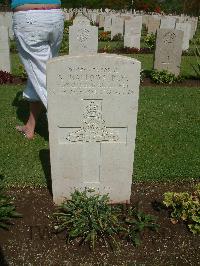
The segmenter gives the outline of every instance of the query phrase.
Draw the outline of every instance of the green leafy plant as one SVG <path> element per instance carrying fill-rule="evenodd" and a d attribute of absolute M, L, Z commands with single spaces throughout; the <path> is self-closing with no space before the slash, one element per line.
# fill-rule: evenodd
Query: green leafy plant
<path fill-rule="evenodd" d="M 3 189 L 4 188 L 0 187 L 0 228 L 7 229 L 8 231 L 8 225 L 11 224 L 11 219 L 14 218 L 22 217 L 22 215 L 16 212 L 16 209 L 10 197 L 6 196 L 3 191 Z"/>
<path fill-rule="evenodd" d="M 147 34 L 144 38 L 144 42 L 147 47 L 151 50 L 155 48 L 155 44 L 156 38 L 155 34 L 151 33 L 152 34 Z"/>
<path fill-rule="evenodd" d="M 56 230 L 59 231 L 67 230 L 67 239 L 68 243 L 71 239 L 79 238 L 81 243 L 87 242 L 92 249 L 94 249 L 97 238 L 102 239 L 106 245 L 108 244 L 112 246 L 116 244 L 115 238 L 113 236 L 117 234 L 120 226 L 116 213 L 112 212 L 112 209 L 110 205 L 108 205 L 109 201 L 108 195 L 101 196 L 97 194 L 89 195 L 94 191 L 86 189 L 82 192 L 76 190 L 71 195 L 71 200 L 64 202 L 60 207 L 58 212 L 53 214 L 54 217 L 56 217 L 57 223 Z"/>
<path fill-rule="evenodd" d="M 124 211 L 122 209 L 122 205 L 109 205 L 110 200 L 108 195 L 104 195 L 94 194 L 94 190 L 86 189 L 81 192 L 77 190 L 71 194 L 71 200 L 65 201 L 59 208 L 57 212 L 52 215 L 56 220 L 56 224 L 55 228 L 57 232 L 60 232 L 66 230 L 67 234 L 67 242 L 74 239 L 79 239 L 79 244 L 88 243 L 91 249 L 94 249 L 96 244 L 97 240 L 103 240 L 106 246 L 115 247 L 119 247 L 118 241 L 120 237 L 132 242 L 135 245 L 139 245 L 142 231 L 146 228 L 151 229 L 156 229 L 157 226 L 154 222 L 154 218 L 141 212 L 134 208 L 130 207 Z"/>
<path fill-rule="evenodd" d="M 172 73 L 168 72 L 170 71 L 164 70 L 160 71 L 156 70 L 152 70 L 150 74 L 150 78 L 156 83 L 159 84 L 163 84 L 163 83 L 167 84 L 171 84 L 175 82 L 180 82 L 184 79 L 180 76 L 177 76 Z"/>
<path fill-rule="evenodd" d="M 193 193 L 183 192 L 179 193 L 173 192 L 166 192 L 164 195 L 164 200 L 163 202 L 165 206 L 170 208 L 171 214 L 171 221 L 174 225 L 175 224 L 182 220 L 183 221 L 188 225 L 190 231 L 194 234 L 199 234 L 200 232 L 200 184 L 199 184 L 196 189 Z"/>
<path fill-rule="evenodd" d="M 125 233 L 125 237 L 129 240 L 136 246 L 138 246 L 141 242 L 141 234 L 145 229 L 149 229 L 155 231 L 157 231 L 159 227 L 157 223 L 156 225 L 156 219 L 154 216 L 150 215 L 148 215 L 134 207 L 131 207 L 129 208 L 124 220 L 126 229 Z"/>
<path fill-rule="evenodd" d="M 192 66 L 194 70 L 197 75 L 198 78 L 200 78 L 200 49 L 199 51 L 198 47 L 196 47 L 195 54 L 197 66 L 193 65 Z"/>
<path fill-rule="evenodd" d="M 18 68 L 18 75 L 24 79 L 28 78 L 27 77 L 27 74 L 25 69 L 23 65 L 21 63 Z"/>

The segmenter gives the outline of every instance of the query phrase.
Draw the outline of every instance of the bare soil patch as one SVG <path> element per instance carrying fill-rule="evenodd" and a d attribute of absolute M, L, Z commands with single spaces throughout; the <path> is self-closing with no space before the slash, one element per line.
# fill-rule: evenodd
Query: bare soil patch
<path fill-rule="evenodd" d="M 52 196 L 48 189 L 28 188 L 17 188 L 8 190 L 8 194 L 13 196 L 17 211 L 23 214 L 23 218 L 16 219 L 8 232 L 0 229 L 0 242 L 1 252 L 0 265 L 40 265 L 44 266 L 48 265 L 168 265 L 193 265 L 195 266 L 200 265 L 200 236 L 192 235 L 188 230 L 185 224 L 181 223 L 175 225 L 171 224 L 168 211 L 158 207 L 163 198 L 163 193 L 167 191 L 191 191 L 195 184 L 195 181 L 191 182 L 158 183 L 154 182 L 144 183 L 134 183 L 132 189 L 131 204 L 139 204 L 140 209 L 157 217 L 157 223 L 161 226 L 158 232 L 145 231 L 142 236 L 142 244 L 137 248 L 124 241 L 120 242 L 121 250 L 115 252 L 106 247 L 100 242 L 93 253 L 87 246 L 80 246 L 75 242 L 71 244 L 66 244 L 65 237 L 65 232 L 57 235 L 53 233 L 53 225 L 48 217 L 56 210 L 52 200 Z"/>

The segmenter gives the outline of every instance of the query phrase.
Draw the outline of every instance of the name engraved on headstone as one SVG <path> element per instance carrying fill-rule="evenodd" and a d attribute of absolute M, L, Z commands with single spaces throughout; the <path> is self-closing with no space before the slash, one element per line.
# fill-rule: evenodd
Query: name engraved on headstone
<path fill-rule="evenodd" d="M 103 95 L 121 95 L 134 94 L 134 90 L 131 86 L 131 89 L 128 82 L 128 78 L 125 74 L 121 74 L 116 67 L 112 68 L 106 67 L 101 67 L 95 66 L 97 67 L 86 67 L 88 68 L 80 67 L 68 67 L 64 75 L 60 73 L 57 77 L 57 83 L 58 85 L 56 89 L 55 89 L 57 93 L 64 94 L 74 95 L 87 93 L 91 95 L 96 95 L 94 94 Z M 109 79 L 109 85 L 107 84 Z"/>

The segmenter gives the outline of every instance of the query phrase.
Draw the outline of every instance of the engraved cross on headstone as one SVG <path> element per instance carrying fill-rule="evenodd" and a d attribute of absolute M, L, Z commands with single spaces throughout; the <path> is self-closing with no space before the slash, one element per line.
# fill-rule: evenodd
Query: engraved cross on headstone
<path fill-rule="evenodd" d="M 101 163 L 102 143 L 120 143 L 127 144 L 127 127 L 106 127 L 106 123 L 103 119 L 102 114 L 102 100 L 95 100 L 87 99 L 83 101 L 83 106 L 82 127 L 59 127 L 60 135 L 60 139 L 63 141 L 61 142 L 74 145 L 78 143 L 82 143 L 82 156 L 83 160 L 82 171 L 82 178 L 85 185 L 95 183 L 99 183 L 101 178 Z"/>

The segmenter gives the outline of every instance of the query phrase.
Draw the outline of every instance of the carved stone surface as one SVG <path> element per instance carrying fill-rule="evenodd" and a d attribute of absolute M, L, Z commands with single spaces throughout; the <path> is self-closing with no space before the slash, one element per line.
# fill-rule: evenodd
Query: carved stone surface
<path fill-rule="evenodd" d="M 172 73 L 176 75 L 179 75 L 180 71 L 181 58 L 182 52 L 182 48 L 183 32 L 178 30 L 159 29 L 157 32 L 156 46 L 154 64 L 154 69 L 161 70 L 167 70 Z"/>
<path fill-rule="evenodd" d="M 164 17 L 166 18 L 162 18 L 161 21 L 160 28 L 163 29 L 175 29 L 176 19 L 177 18 L 171 17 Z"/>
<path fill-rule="evenodd" d="M 60 203 L 65 197 L 70 199 L 70 194 L 75 188 L 82 189 L 85 187 L 93 188 L 103 194 L 109 193 L 112 202 L 125 202 L 130 200 L 133 169 L 133 164 L 136 130 L 140 75 L 140 70 L 141 64 L 137 60 L 126 57 L 114 55 L 100 54 L 99 55 L 65 56 L 50 60 L 47 65 L 48 114 L 52 184 L 53 196 L 55 203 Z"/>
<path fill-rule="evenodd" d="M 10 64 L 10 56 L 9 45 L 8 28 L 3 26 L 0 26 L 0 70 L 1 70 L 5 71 L 10 72 L 11 69 Z"/>
<path fill-rule="evenodd" d="M 152 34 L 151 33 L 155 34 L 159 28 L 160 26 L 160 18 L 156 18 L 152 16 L 149 16 L 148 21 L 148 27 L 147 25 L 148 30 L 148 34 Z"/>
<path fill-rule="evenodd" d="M 111 38 L 112 40 L 114 36 L 120 34 L 123 36 L 124 34 L 124 18 L 123 18 L 119 16 L 113 16 L 112 19 L 111 34 Z"/>
<path fill-rule="evenodd" d="M 189 49 L 189 44 L 191 32 L 191 24 L 189 23 L 176 23 L 176 29 L 179 30 L 183 31 L 183 37 L 182 50 L 184 51 Z"/>
<path fill-rule="evenodd" d="M 134 17 L 129 20 L 125 20 L 125 30 L 124 43 L 124 47 L 128 47 L 132 48 L 133 47 L 139 49 L 140 49 L 140 42 L 142 26 L 142 16 L 137 16 L 135 17 Z"/>
<path fill-rule="evenodd" d="M 75 23 L 75 25 L 69 27 L 69 54 L 71 55 L 88 54 L 92 54 L 97 53 L 98 45 L 98 28 L 95 26 L 91 26 L 86 23 L 81 23 L 81 20 L 77 20 L 79 21 Z"/>

